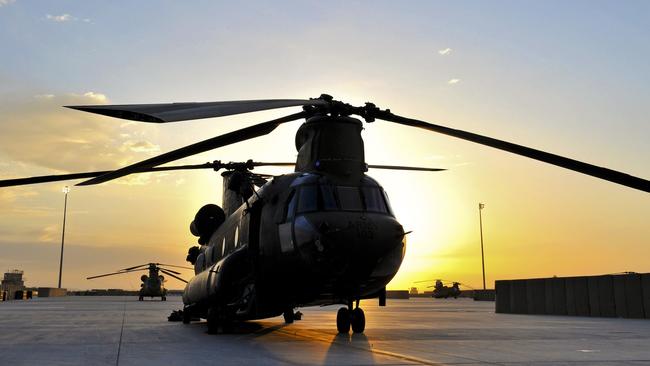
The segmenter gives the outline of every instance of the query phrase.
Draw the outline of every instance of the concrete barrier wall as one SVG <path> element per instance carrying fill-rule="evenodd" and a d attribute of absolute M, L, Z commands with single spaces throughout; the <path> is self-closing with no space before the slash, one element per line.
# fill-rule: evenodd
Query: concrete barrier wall
<path fill-rule="evenodd" d="M 500 313 L 533 314 L 607 317 L 640 318 L 650 318 L 650 274 L 623 274 L 615 275 L 573 277 L 562 278 L 558 277 L 537 279 L 501 280 L 495 282 L 496 297 L 495 312 Z"/>

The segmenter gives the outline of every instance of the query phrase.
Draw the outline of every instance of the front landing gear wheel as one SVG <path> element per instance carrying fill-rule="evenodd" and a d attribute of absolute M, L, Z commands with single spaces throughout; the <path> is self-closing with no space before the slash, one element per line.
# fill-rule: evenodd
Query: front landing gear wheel
<path fill-rule="evenodd" d="M 365 315 L 362 309 L 358 307 L 352 311 L 351 316 L 351 326 L 354 333 L 363 333 L 365 328 Z"/>
<path fill-rule="evenodd" d="M 339 333 L 349 333 L 351 322 L 350 312 L 347 307 L 343 307 L 338 310 L 337 315 L 337 329 Z"/>

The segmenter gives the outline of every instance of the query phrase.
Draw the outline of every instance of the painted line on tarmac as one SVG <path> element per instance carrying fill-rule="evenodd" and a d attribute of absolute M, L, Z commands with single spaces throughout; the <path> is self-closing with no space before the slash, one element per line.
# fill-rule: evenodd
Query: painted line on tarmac
<path fill-rule="evenodd" d="M 324 342 L 330 344 L 336 344 L 336 345 L 348 347 L 376 354 L 395 358 L 424 365 L 441 366 L 445 364 L 402 354 L 373 348 L 368 348 L 348 343 L 325 337 L 322 333 L 311 331 L 304 329 L 300 329 L 300 333 L 297 331 L 291 331 L 282 328 L 275 331 L 295 338 L 300 338 Z M 312 334 L 303 334 L 308 332 Z"/>

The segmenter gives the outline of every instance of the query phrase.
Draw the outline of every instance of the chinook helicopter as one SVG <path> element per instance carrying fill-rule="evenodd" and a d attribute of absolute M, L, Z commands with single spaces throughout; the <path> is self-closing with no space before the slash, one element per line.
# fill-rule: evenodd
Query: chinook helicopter
<path fill-rule="evenodd" d="M 435 282 L 435 284 L 427 287 L 428 288 L 434 288 L 431 294 L 433 298 L 450 298 L 448 297 L 458 298 L 461 293 L 460 285 L 461 285 L 470 289 L 473 290 L 475 289 L 470 286 L 466 285 L 456 281 L 451 281 L 440 279 L 431 280 L 417 281 L 415 283 L 431 282 Z"/>
<path fill-rule="evenodd" d="M 159 274 L 161 272 L 187 284 L 187 281 L 177 276 L 182 273 L 164 267 L 169 267 L 185 269 L 193 269 L 189 267 L 157 263 L 149 263 L 136 266 L 130 267 L 111 273 L 87 277 L 88 280 L 109 276 L 122 274 L 141 271 L 149 271 L 149 276 L 143 274 L 140 279 L 142 282 L 138 300 L 143 301 L 145 297 L 161 297 L 161 301 L 166 301 L 167 289 L 164 288 L 165 277 Z"/>
<path fill-rule="evenodd" d="M 207 205 L 199 209 L 189 229 L 198 239 L 199 246 L 190 248 L 187 259 L 194 264 L 195 275 L 186 285 L 183 295 L 183 322 L 188 323 L 195 317 L 206 318 L 209 332 L 228 331 L 235 321 L 267 318 L 282 315 L 288 324 L 294 321 L 296 307 L 343 304 L 337 313 L 336 325 L 339 333 L 364 332 L 365 316 L 359 305 L 361 300 L 377 298 L 381 307 L 386 305 L 386 286 L 398 271 L 404 257 L 406 232 L 393 214 L 387 195 L 379 183 L 366 174 L 369 168 L 432 171 L 440 169 L 366 164 L 361 121 L 350 116 L 357 115 L 370 124 L 377 119 L 444 134 L 531 158 L 650 193 L 650 181 L 623 173 L 497 139 L 400 116 L 369 103 L 356 107 L 336 100 L 327 94 L 317 98 L 305 100 L 262 100 L 222 102 L 118 105 L 69 106 L 78 110 L 142 122 L 162 123 L 223 116 L 302 105 L 302 111 L 195 143 L 116 170 L 15 179 L 0 182 L 0 186 L 26 184 L 93 177 L 78 184 L 82 186 L 102 183 L 134 173 L 184 169 L 228 169 L 223 174 L 223 206 Z M 296 134 L 295 145 L 298 152 L 294 173 L 273 177 L 252 173 L 251 168 L 275 163 L 207 163 L 202 165 L 167 167 L 159 165 L 196 154 L 268 134 L 283 123 L 305 119 Z"/>

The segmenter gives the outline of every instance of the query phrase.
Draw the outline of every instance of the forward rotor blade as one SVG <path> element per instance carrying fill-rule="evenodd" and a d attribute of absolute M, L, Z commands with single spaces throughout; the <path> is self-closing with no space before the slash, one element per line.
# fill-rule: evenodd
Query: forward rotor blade
<path fill-rule="evenodd" d="M 516 144 L 460 130 L 450 128 L 396 115 L 386 110 L 376 111 L 375 118 L 387 121 L 440 133 L 517 154 L 575 171 L 646 192 L 650 192 L 650 181 L 624 173 L 557 155 Z"/>
<path fill-rule="evenodd" d="M 147 269 L 133 269 L 135 270 L 124 271 L 120 271 L 112 273 L 94 276 L 88 277 L 85 279 L 92 279 L 109 276 L 123 274 L 133 272 L 141 271 Z"/>
<path fill-rule="evenodd" d="M 161 268 L 160 271 L 168 275 L 181 281 L 185 283 L 187 283 L 189 282 L 185 280 L 180 277 L 177 276 L 169 272 L 169 270 L 166 270 Z"/>
<path fill-rule="evenodd" d="M 159 266 L 171 267 L 185 269 L 192 270 L 195 268 L 185 266 L 173 265 L 158 263 L 154 263 Z"/>
<path fill-rule="evenodd" d="M 415 167 L 403 166 L 381 165 L 368 165 L 369 168 L 374 169 L 383 169 L 396 170 L 417 171 L 429 171 L 433 172 L 440 171 L 444 171 L 448 169 L 437 168 Z"/>
<path fill-rule="evenodd" d="M 254 100 L 215 102 L 183 103 L 143 104 L 117 105 L 101 105 L 67 106 L 67 108 L 124 119 L 146 122 L 162 123 L 233 115 L 258 111 L 297 106 L 322 105 L 328 104 L 324 101 L 319 99 L 306 100 L 286 99 L 287 100 L 279 99 L 275 100 Z"/>
<path fill-rule="evenodd" d="M 128 166 L 100 176 L 77 184 L 77 186 L 91 185 L 101 183 L 118 178 L 159 165 L 210 150 L 268 134 L 281 124 L 308 116 L 306 112 L 301 112 L 273 120 L 238 130 L 222 135 L 218 136 L 162 154 L 157 156 Z"/>

